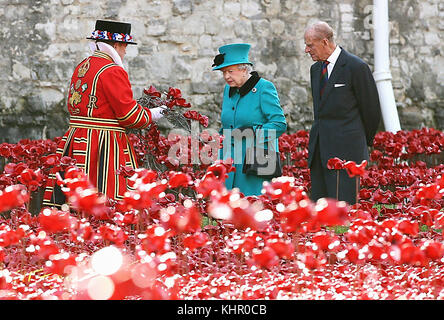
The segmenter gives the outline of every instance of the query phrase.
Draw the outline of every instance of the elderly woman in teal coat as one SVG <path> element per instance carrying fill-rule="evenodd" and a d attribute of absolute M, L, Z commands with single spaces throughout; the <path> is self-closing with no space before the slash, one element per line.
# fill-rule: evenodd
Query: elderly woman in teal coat
<path fill-rule="evenodd" d="M 232 158 L 236 170 L 230 173 L 225 182 L 227 189 L 238 188 L 245 196 L 260 195 L 264 181 L 271 180 L 270 176 L 246 174 L 242 172 L 247 148 L 257 146 L 278 151 L 278 139 L 285 131 L 287 126 L 286 121 L 280 102 L 277 91 L 273 83 L 260 77 L 256 71 L 252 71 L 252 64 L 249 60 L 248 56 L 251 45 L 243 43 L 226 45 L 219 48 L 219 54 L 214 58 L 213 70 L 220 70 L 226 83 L 224 90 L 221 117 L 222 127 L 219 132 L 225 136 L 223 147 L 220 151 L 219 158 L 225 160 Z M 256 132 L 256 140 L 254 137 Z"/>

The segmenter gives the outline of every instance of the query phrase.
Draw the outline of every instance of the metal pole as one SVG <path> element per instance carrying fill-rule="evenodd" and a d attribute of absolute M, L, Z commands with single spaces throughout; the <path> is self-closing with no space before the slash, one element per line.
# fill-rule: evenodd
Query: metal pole
<path fill-rule="evenodd" d="M 389 52 L 389 35 L 388 0 L 374 0 L 373 15 L 374 41 L 374 50 L 375 70 L 373 74 L 377 86 L 381 107 L 382 116 L 385 130 L 395 133 L 401 129 L 396 104 L 391 81 L 392 78 L 389 65 L 390 65 Z"/>

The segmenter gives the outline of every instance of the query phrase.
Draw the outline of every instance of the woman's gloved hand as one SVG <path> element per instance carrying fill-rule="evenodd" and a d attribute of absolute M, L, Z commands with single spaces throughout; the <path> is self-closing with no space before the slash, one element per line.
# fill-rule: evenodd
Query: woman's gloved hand
<path fill-rule="evenodd" d="M 162 106 L 154 108 L 149 109 L 151 113 L 151 116 L 153 121 L 157 121 L 163 117 L 164 115 L 163 111 L 167 109 L 168 107 L 163 105 Z"/>

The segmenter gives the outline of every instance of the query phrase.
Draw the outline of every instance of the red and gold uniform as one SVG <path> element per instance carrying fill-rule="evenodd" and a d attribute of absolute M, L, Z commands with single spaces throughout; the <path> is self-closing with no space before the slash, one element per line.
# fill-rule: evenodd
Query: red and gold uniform
<path fill-rule="evenodd" d="M 70 115 L 70 123 L 69 128 L 62 138 L 57 150 L 58 155 L 71 157 L 76 160 L 76 165 L 85 171 L 92 183 L 100 193 L 104 194 L 109 198 L 117 200 L 122 199 L 128 188 L 127 179 L 117 173 L 121 165 L 137 168 L 135 153 L 126 133 L 126 128 L 137 128 L 141 129 L 147 127 L 152 121 L 150 111 L 139 105 L 134 99 L 127 72 L 121 67 L 114 63 L 111 57 L 102 51 L 95 51 L 93 55 L 81 62 L 75 69 L 69 88 L 68 108 Z M 48 180 L 44 196 L 43 205 L 60 207 L 65 201 L 64 197 L 56 183 L 55 175 L 51 174 Z"/>

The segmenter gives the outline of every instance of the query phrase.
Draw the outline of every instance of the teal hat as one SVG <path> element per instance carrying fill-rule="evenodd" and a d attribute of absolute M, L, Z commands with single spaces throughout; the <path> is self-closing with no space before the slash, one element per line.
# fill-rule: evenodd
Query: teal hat
<path fill-rule="evenodd" d="M 219 70 L 227 66 L 239 64 L 252 64 L 248 58 L 249 50 L 251 46 L 250 44 L 242 43 L 232 44 L 221 46 L 219 49 L 220 54 L 217 55 L 214 59 L 213 70 Z"/>

